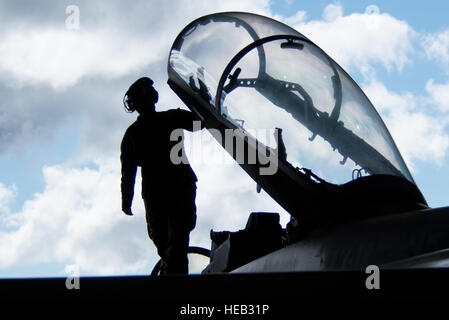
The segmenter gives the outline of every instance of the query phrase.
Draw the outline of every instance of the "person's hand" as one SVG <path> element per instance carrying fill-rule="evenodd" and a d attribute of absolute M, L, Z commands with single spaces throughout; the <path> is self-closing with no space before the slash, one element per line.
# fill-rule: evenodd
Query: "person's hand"
<path fill-rule="evenodd" d="M 132 216 L 133 214 L 130 207 L 122 207 L 122 211 L 127 215 Z"/>

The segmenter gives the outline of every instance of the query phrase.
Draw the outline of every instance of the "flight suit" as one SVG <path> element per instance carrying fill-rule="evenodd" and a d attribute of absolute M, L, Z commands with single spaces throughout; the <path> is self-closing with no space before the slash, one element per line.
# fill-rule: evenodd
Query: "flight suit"
<path fill-rule="evenodd" d="M 122 168 L 121 189 L 123 206 L 130 207 L 133 199 L 135 179 L 137 167 L 141 166 L 142 184 L 142 196 L 145 205 L 148 235 L 153 241 L 163 262 L 164 272 L 169 273 L 188 273 L 187 251 L 190 231 L 194 229 L 196 222 L 196 207 L 195 203 L 197 178 L 189 164 L 184 152 L 182 154 L 182 163 L 174 164 L 170 156 L 172 150 L 179 141 L 170 141 L 170 134 L 176 129 L 193 130 L 193 121 L 197 120 L 191 112 L 179 109 L 160 112 L 153 112 L 140 116 L 126 131 L 121 144 L 121 162 Z"/>

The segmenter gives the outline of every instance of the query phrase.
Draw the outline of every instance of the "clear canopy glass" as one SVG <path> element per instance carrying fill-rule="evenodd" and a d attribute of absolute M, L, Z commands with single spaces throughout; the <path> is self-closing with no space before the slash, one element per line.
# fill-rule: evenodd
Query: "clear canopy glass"
<path fill-rule="evenodd" d="M 236 128 L 241 128 L 265 145 L 274 149 L 278 148 L 279 142 L 270 138 L 277 128 L 281 129 L 287 156 L 285 160 L 295 167 L 311 169 L 315 174 L 331 183 L 342 184 L 365 175 L 383 174 L 401 176 L 413 183 L 413 179 L 381 118 L 363 92 L 347 73 L 322 50 L 297 31 L 279 22 L 262 16 L 246 13 L 220 13 L 201 18 L 188 25 L 178 37 L 170 53 L 169 66 L 189 87 L 198 92 L 211 109 Z"/>

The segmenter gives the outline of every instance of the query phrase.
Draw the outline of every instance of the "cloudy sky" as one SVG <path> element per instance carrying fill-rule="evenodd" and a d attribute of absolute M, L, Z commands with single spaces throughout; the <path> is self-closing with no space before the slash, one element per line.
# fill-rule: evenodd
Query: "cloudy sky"
<path fill-rule="evenodd" d="M 0 171 L 0 277 L 64 276 L 68 266 L 78 266 L 81 275 L 148 274 L 157 260 L 156 250 L 146 235 L 146 225 L 138 180 L 133 210 L 136 216 L 130 217 L 121 214 L 119 145 L 124 131 L 137 115 L 125 113 L 121 103 L 124 92 L 136 78 L 146 75 L 152 77 L 160 94 L 158 109 L 163 110 L 184 105 L 167 86 L 166 64 L 170 45 L 183 27 L 198 16 L 221 11 L 247 11 L 273 17 L 294 27 L 322 48 L 354 77 L 381 114 L 424 196 L 433 208 L 447 205 L 449 169 L 448 164 L 449 132 L 449 26 L 446 15 L 449 6 L 443 1 L 408 1 L 406 5 L 393 1 L 364 1 L 228 0 L 223 2 L 202 0 L 147 1 L 49 1 L 0 1 Z M 192 165 L 199 179 L 197 200 L 198 224 L 191 236 L 191 245 L 210 247 L 209 230 L 242 230 L 251 211 L 279 211 L 284 225 L 289 215 L 264 193 L 257 194 L 255 184 L 237 165 L 196 163 Z M 71 4 L 79 8 L 79 27 L 73 24 L 73 11 L 66 11 Z M 211 152 L 222 152 L 212 139 L 204 146 Z"/>

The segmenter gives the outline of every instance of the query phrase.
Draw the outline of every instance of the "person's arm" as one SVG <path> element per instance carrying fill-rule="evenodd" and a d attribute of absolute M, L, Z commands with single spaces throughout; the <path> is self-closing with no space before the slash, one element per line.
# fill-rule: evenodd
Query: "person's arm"
<path fill-rule="evenodd" d="M 133 215 L 131 209 L 134 192 L 135 179 L 137 168 L 137 164 L 135 159 L 134 150 L 132 142 L 130 135 L 129 128 L 125 134 L 121 144 L 121 184 L 122 206 L 122 210 L 125 214 L 129 215 Z"/>
<path fill-rule="evenodd" d="M 175 112 L 176 123 L 176 128 L 181 128 L 192 132 L 201 130 L 205 127 L 205 123 L 198 118 L 197 118 L 193 112 L 181 109 L 177 108 L 179 109 L 174 110 L 172 111 Z"/>

